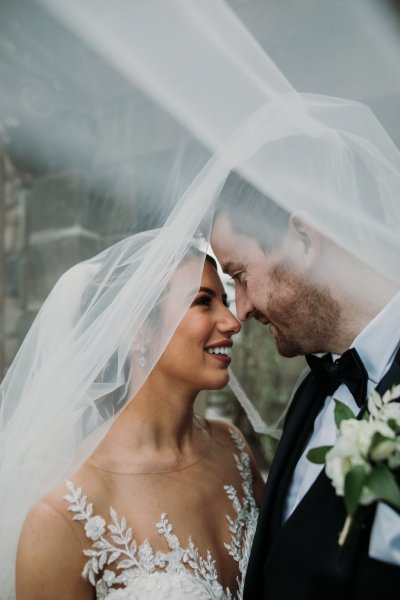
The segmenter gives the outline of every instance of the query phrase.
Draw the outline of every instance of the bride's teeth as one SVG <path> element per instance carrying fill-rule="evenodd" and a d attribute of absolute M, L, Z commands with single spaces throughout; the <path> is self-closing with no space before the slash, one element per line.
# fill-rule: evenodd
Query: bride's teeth
<path fill-rule="evenodd" d="M 231 355 L 231 348 L 227 347 L 217 347 L 215 348 L 208 348 L 206 349 L 207 353 L 212 354 L 220 355 L 224 355 L 230 357 Z"/>

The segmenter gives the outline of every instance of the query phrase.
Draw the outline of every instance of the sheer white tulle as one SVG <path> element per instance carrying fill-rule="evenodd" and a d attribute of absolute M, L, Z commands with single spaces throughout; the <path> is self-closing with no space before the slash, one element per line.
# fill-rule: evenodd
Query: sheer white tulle
<path fill-rule="evenodd" d="M 45 302 L 0 388 L 0 493 L 3 518 L 0 527 L 0 588 L 5 598 L 13 597 L 15 552 L 22 523 L 31 506 L 46 492 L 72 474 L 100 442 L 120 408 L 135 396 L 170 339 L 198 289 L 216 198 L 232 168 L 282 207 L 299 214 L 337 244 L 339 261 L 341 247 L 386 276 L 400 283 L 399 259 L 400 241 L 400 153 L 369 108 L 360 103 L 327 96 L 297 92 L 227 4 L 221 0 L 117 0 L 39 0 L 37 20 L 24 21 L 22 8 L 8 6 L 17 27 L 26 28 L 42 52 L 55 52 L 54 70 L 65 73 L 56 35 L 48 32 L 52 22 L 63 29 L 66 58 L 77 44 L 89 49 L 125 81 L 127 98 L 138 108 L 139 120 L 149 111 L 147 137 L 158 152 L 148 184 L 164 169 L 165 129 L 173 132 L 188 161 L 181 160 L 181 184 L 164 190 L 155 208 L 163 215 L 159 228 L 135 234 L 65 273 Z M 114 151 L 124 142 L 124 122 L 116 131 L 108 131 L 106 115 L 102 143 L 101 184 L 107 181 L 113 190 L 113 171 Z M 107 83 L 94 85 L 90 64 L 78 82 L 91 110 Z M 135 128 L 127 128 L 129 152 L 123 159 L 130 165 L 142 151 L 143 137 L 135 138 Z M 82 138 L 73 130 L 61 145 L 65 161 L 81 151 Z M 247 408 L 258 430 L 278 436 L 277 427 L 265 425 Z M 141 232 L 140 201 L 133 191 L 130 200 L 139 214 L 132 230 Z M 136 362 L 141 346 L 146 345 L 148 360 L 144 369 Z M 76 92 L 67 74 L 63 80 L 65 98 Z M 30 131 L 26 135 L 34 153 L 40 146 L 40 141 Z M 134 189 L 141 170 L 137 167 L 127 185 Z M 276 224 L 269 220 L 265 224 L 266 243 Z M 352 278 L 350 265 L 343 261 L 343 277 Z M 41 53 L 31 58 L 40 74 Z M 245 398 L 237 382 L 232 383 L 239 397 Z M 118 89 L 108 102 L 117 106 Z M 18 66 L 9 69 L 18 78 Z M 6 114 L 14 114 L 11 101 Z M 371 282 L 370 295 L 378 293 Z"/>

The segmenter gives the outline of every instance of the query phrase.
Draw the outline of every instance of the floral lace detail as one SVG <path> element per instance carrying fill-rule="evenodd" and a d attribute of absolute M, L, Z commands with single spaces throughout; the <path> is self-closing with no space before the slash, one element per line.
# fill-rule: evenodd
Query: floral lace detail
<path fill-rule="evenodd" d="M 132 529 L 127 526 L 125 516 L 119 520 L 116 511 L 110 506 L 111 523 L 107 524 L 104 518 L 93 514 L 93 506 L 83 494 L 81 488 L 76 489 L 71 481 L 66 482 L 69 493 L 63 497 L 70 505 L 67 509 L 75 513 L 73 519 L 83 521 L 86 535 L 93 543 L 91 548 L 83 551 L 89 559 L 85 565 L 82 575 L 92 583 L 96 590 L 97 600 L 135 600 L 143 597 L 173 600 L 180 600 L 189 597 L 198 600 L 241 600 L 243 593 L 244 579 L 258 515 L 253 492 L 250 458 L 245 449 L 245 445 L 239 434 L 230 428 L 230 434 L 239 451 L 239 455 L 234 455 L 237 468 L 243 481 L 242 486 L 244 496 L 241 503 L 236 489 L 230 485 L 223 486 L 236 512 L 236 518 L 226 515 L 231 535 L 231 542 L 225 545 L 230 555 L 238 562 L 240 575 L 237 579 L 238 590 L 235 596 L 219 583 L 216 564 L 208 550 L 205 560 L 201 555 L 189 536 L 187 547 L 183 548 L 170 523 L 166 513 L 162 513 L 160 521 L 156 525 L 159 534 L 164 536 L 169 548 L 168 552 L 154 551 L 147 539 L 139 546 L 134 539 Z M 115 571 L 106 568 L 110 565 L 114 565 Z M 109 539 L 104 536 L 107 528 Z"/>

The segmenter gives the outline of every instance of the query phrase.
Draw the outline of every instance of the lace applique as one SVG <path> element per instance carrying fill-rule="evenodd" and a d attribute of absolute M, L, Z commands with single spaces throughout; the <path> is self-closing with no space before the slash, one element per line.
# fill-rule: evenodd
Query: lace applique
<path fill-rule="evenodd" d="M 229 588 L 224 589 L 218 580 L 216 564 L 208 550 L 205 560 L 201 557 L 199 551 L 189 536 L 187 547 L 183 548 L 179 539 L 174 533 L 166 513 L 162 513 L 160 521 L 156 525 L 159 534 L 164 536 L 169 548 L 168 552 L 154 551 L 147 539 L 139 546 L 134 539 L 132 529 L 127 526 L 125 516 L 119 520 L 116 511 L 110 506 L 111 522 L 107 523 L 103 517 L 93 514 L 93 506 L 84 495 L 81 488 L 76 489 L 71 481 L 66 481 L 69 493 L 63 497 L 70 505 L 67 509 L 75 513 L 73 519 L 85 522 L 84 527 L 86 536 L 93 541 L 92 548 L 83 551 L 89 559 L 85 565 L 82 575 L 92 583 L 96 590 L 97 600 L 135 600 L 144 597 L 171 600 L 178 600 L 190 597 L 197 600 L 234 600 Z M 244 579 L 257 520 L 258 512 L 254 498 L 249 456 L 245 450 L 245 444 L 237 432 L 231 429 L 230 434 L 239 450 L 239 455 L 234 455 L 237 468 L 243 481 L 242 486 L 244 496 L 241 503 L 236 488 L 228 485 L 223 487 L 232 503 L 237 518 L 226 515 L 231 535 L 231 542 L 225 546 L 231 556 L 238 562 L 240 575 L 237 579 L 238 590 L 235 599 L 242 599 Z M 107 568 L 112 564 L 116 571 Z"/>

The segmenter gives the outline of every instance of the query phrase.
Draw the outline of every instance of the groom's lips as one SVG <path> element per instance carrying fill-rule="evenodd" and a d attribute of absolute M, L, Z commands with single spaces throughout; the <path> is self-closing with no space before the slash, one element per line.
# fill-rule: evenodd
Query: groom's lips
<path fill-rule="evenodd" d="M 270 323 L 268 319 L 263 315 L 259 313 L 259 314 L 256 315 L 256 320 L 260 322 L 261 324 L 265 325 L 269 325 Z"/>
<path fill-rule="evenodd" d="M 256 320 L 263 325 L 269 325 L 269 321 L 268 321 L 267 317 L 263 317 L 265 316 L 258 312 L 257 313 L 255 316 Z"/>

